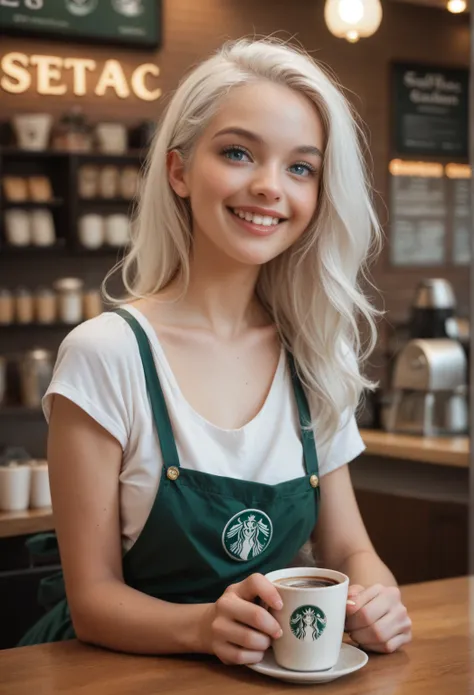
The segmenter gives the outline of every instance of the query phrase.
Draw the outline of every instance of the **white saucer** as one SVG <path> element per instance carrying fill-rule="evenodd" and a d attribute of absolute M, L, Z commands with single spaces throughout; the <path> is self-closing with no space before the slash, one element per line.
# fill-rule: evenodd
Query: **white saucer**
<path fill-rule="evenodd" d="M 366 665 L 368 658 L 366 653 L 353 646 L 343 643 L 341 649 L 338 661 L 334 667 L 325 671 L 313 671 L 309 672 L 293 671 L 283 668 L 276 663 L 271 649 L 267 650 L 263 659 L 260 663 L 256 664 L 248 665 L 249 668 L 261 674 L 292 683 L 309 684 L 326 683 L 356 671 Z"/>

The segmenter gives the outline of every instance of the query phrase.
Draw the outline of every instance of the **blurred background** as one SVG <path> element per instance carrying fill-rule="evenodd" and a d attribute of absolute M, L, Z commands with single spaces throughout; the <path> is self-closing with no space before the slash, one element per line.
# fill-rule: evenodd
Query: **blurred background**
<path fill-rule="evenodd" d="M 471 182 L 469 143 L 470 16 L 464 0 L 381 0 L 116 0 L 108 4 L 92 0 L 0 0 L 0 648 L 11 647 L 40 613 L 35 599 L 39 580 L 57 566 L 57 557 L 50 550 L 54 523 L 47 480 L 46 425 L 39 406 L 48 383 L 59 344 L 73 326 L 103 311 L 99 284 L 126 248 L 141 168 L 160 113 L 184 73 L 227 39 L 247 35 L 293 37 L 334 72 L 366 126 L 378 210 L 384 229 L 384 249 L 372 269 L 372 297 L 385 312 L 376 349 L 365 368 L 380 387 L 363 399 L 358 416 L 367 451 L 350 466 L 359 505 L 377 550 L 402 584 L 468 573 L 469 421 Z"/>

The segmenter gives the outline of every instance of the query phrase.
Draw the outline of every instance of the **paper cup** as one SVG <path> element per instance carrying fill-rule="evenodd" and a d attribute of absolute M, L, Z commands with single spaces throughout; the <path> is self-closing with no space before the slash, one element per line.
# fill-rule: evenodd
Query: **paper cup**
<path fill-rule="evenodd" d="M 269 610 L 279 623 L 283 632 L 282 637 L 272 642 L 276 662 L 284 668 L 297 671 L 317 671 L 331 669 L 337 662 L 343 638 L 349 581 L 348 576 L 336 571 L 327 569 L 299 567 L 274 571 L 266 575 L 279 591 L 284 605 L 281 611 Z M 322 578 L 336 582 L 328 586 L 321 586 L 302 588 L 310 582 Z"/>
<path fill-rule="evenodd" d="M 31 470 L 29 465 L 25 464 L 20 465 L 13 462 L 6 466 L 0 466 L 0 511 L 23 511 L 27 509 L 29 505 Z"/>
<path fill-rule="evenodd" d="M 34 461 L 31 466 L 30 499 L 30 507 L 34 509 L 39 508 L 51 507 L 51 496 L 49 482 L 48 466 L 46 461 Z"/>

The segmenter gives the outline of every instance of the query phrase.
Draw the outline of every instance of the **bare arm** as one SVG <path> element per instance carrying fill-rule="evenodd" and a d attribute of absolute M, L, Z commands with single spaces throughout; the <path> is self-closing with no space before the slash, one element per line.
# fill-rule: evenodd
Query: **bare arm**
<path fill-rule="evenodd" d="M 280 597 L 275 587 L 262 575 L 252 575 L 238 584 L 230 586 L 214 604 L 191 605 L 170 603 L 149 596 L 126 585 L 123 578 L 119 514 L 119 478 L 122 456 L 121 445 L 81 409 L 62 396 L 55 396 L 50 422 L 48 453 L 54 514 L 69 605 L 76 634 L 80 640 L 120 651 L 145 654 L 187 653 L 213 653 L 225 663 L 254 663 L 261 660 L 270 643 L 270 636 L 280 636 L 280 626 L 270 613 L 253 602 L 258 597 L 278 610 Z"/>
<path fill-rule="evenodd" d="M 118 489 L 122 452 L 120 444 L 107 432 L 83 411 L 66 398 L 55 396 L 51 415 L 48 446 L 48 456 L 55 520 L 69 604 L 75 630 L 79 639 L 120 651 L 140 653 L 167 653 L 205 651 L 199 626 L 209 605 L 178 605 L 159 600 L 128 587 L 123 581 Z"/>
<path fill-rule="evenodd" d="M 396 585 L 394 576 L 378 556 L 370 540 L 361 517 L 351 482 L 348 466 L 343 466 L 321 478 L 321 505 L 318 523 L 313 538 L 315 546 L 315 555 L 322 566 L 338 570 L 348 575 L 352 584 L 367 586 L 379 583 L 387 586 Z"/>

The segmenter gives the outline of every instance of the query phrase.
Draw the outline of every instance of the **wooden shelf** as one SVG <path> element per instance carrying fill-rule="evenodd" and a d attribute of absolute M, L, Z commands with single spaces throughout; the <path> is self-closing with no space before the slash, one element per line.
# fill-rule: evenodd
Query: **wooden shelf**
<path fill-rule="evenodd" d="M 54 530 L 53 513 L 51 507 L 41 509 L 29 509 L 24 511 L 12 512 L 0 512 L 0 538 L 10 537 L 30 534 Z"/>
<path fill-rule="evenodd" d="M 434 437 L 387 433 L 383 431 L 365 429 L 361 429 L 360 433 L 366 447 L 362 455 L 370 455 L 409 460 L 430 464 L 464 468 L 469 468 L 470 444 L 469 436 L 446 437 Z"/>
<path fill-rule="evenodd" d="M 62 151 L 49 149 L 45 150 L 29 150 L 13 147 L 4 147 L 0 149 L 0 156 L 13 159 L 32 159 L 58 157 L 67 157 L 70 153 Z"/>
<path fill-rule="evenodd" d="M 9 406 L 0 407 L 0 417 L 31 417 L 36 418 L 40 417 L 43 418 L 43 412 L 41 408 L 30 408 L 25 406 L 19 405 L 13 405 Z"/>
<path fill-rule="evenodd" d="M 78 325 L 77 323 L 69 324 L 62 322 L 44 323 L 33 322 L 24 324 L 18 323 L 4 324 L 0 324 L 0 331 L 26 331 L 34 329 L 39 330 L 45 329 L 48 330 L 71 330 Z"/>
<path fill-rule="evenodd" d="M 47 246 L 35 246 L 31 245 L 27 246 L 21 246 L 3 245 L 0 249 L 0 258 L 5 257 L 18 257 L 27 256 L 50 255 L 67 252 L 68 251 L 65 242 L 59 242 L 55 244 Z"/>
<path fill-rule="evenodd" d="M 107 206 L 120 205 L 133 205 L 135 201 L 133 199 L 117 198 L 80 198 L 77 203 L 82 206 L 95 205 Z"/>
<path fill-rule="evenodd" d="M 63 199 L 59 198 L 57 198 L 47 201 L 3 201 L 3 209 L 18 208 L 26 209 L 45 208 L 53 208 L 62 206 L 64 203 Z"/>

